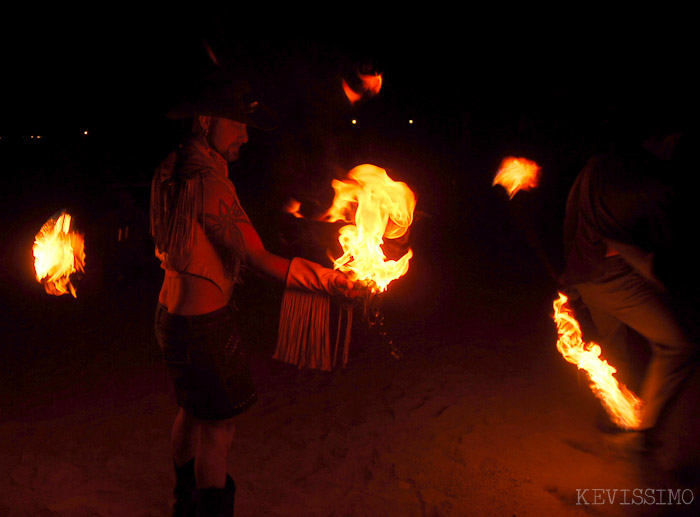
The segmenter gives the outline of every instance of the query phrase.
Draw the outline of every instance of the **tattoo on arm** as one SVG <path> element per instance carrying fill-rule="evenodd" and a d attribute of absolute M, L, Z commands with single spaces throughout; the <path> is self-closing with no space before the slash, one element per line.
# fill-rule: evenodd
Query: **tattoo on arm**
<path fill-rule="evenodd" d="M 205 213 L 205 222 L 207 231 L 216 234 L 233 243 L 240 253 L 244 250 L 243 236 L 238 224 L 251 224 L 250 221 L 235 196 L 229 205 L 222 199 L 219 200 L 219 214 Z"/>

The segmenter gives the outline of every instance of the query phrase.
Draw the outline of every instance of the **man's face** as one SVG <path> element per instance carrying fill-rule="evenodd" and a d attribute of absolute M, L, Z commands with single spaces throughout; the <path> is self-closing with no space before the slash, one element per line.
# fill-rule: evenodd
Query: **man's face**
<path fill-rule="evenodd" d="M 213 148 L 229 162 L 232 162 L 238 159 L 241 146 L 248 141 L 247 126 L 243 123 L 227 119 L 213 117 L 211 122 L 210 135 L 210 142 Z"/>

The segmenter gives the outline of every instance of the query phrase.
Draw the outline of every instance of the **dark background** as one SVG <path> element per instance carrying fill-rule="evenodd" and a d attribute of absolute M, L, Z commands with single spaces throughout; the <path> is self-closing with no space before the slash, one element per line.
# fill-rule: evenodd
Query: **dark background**
<path fill-rule="evenodd" d="M 406 181 L 418 196 L 417 214 L 409 240 L 390 253 L 415 250 L 408 275 L 392 284 L 381 302 L 387 330 L 405 350 L 405 361 L 396 363 L 376 342 L 378 334 L 359 321 L 353 326 L 352 375 L 379 357 L 372 378 L 382 379 L 407 365 L 407 395 L 422 372 L 441 383 L 440 370 L 455 366 L 460 383 L 480 376 L 491 365 L 492 381 L 468 389 L 486 408 L 473 414 L 499 452 L 508 441 L 493 440 L 488 415 L 499 420 L 499 407 L 525 402 L 526 424 L 515 418 L 513 425 L 560 436 L 542 423 L 552 396 L 559 396 L 565 422 L 588 421 L 575 401 L 592 396 L 581 376 L 577 398 L 569 397 L 575 369 L 557 356 L 551 313 L 563 260 L 561 229 L 567 193 L 576 175 L 593 153 L 638 142 L 653 129 L 694 134 L 694 60 L 687 12 L 629 11 L 555 9 L 545 12 L 516 12 L 500 5 L 491 12 L 479 5 L 453 12 L 422 4 L 420 12 L 406 12 L 408 7 L 377 13 L 366 6 L 346 5 L 337 12 L 286 13 L 257 4 L 204 15 L 190 6 L 146 15 L 123 6 L 100 12 L 41 11 L 7 16 L 1 36 L 0 187 L 0 286 L 0 419 L 27 420 L 32 425 L 46 417 L 68 415 L 68 425 L 56 426 L 61 450 L 82 424 L 72 416 L 79 408 L 99 407 L 95 421 L 110 421 L 109 408 L 129 403 L 129 393 L 157 394 L 169 387 L 152 333 L 152 316 L 162 275 L 148 231 L 149 188 L 153 170 L 188 128 L 165 117 L 168 108 L 192 91 L 198 78 L 210 68 L 201 43 L 205 38 L 226 65 L 235 64 L 250 74 L 262 98 L 281 113 L 281 127 L 267 134 L 250 129 L 250 141 L 230 171 L 242 202 L 269 250 L 289 256 L 299 254 L 328 264 L 327 252 L 335 247 L 336 226 L 293 218 L 281 210 L 290 195 L 302 199 L 310 216 L 330 205 L 330 181 L 362 162 L 386 168 L 392 178 Z M 60 209 L 68 209 L 86 240 L 86 272 L 75 280 L 78 298 L 49 296 L 33 277 L 32 243 L 43 222 Z M 245 342 L 255 352 L 261 388 L 279 399 L 272 360 L 282 287 L 250 274 L 237 293 Z M 384 74 L 382 94 L 351 111 L 338 99 L 339 75 L 355 64 L 370 61 Z M 527 157 L 542 166 L 542 185 L 510 200 L 502 188 L 490 185 L 502 159 L 510 155 Z M 687 250 L 692 246 L 698 216 L 694 213 L 697 173 L 688 165 L 673 178 L 689 217 L 679 235 Z M 375 391 L 350 383 L 341 398 L 362 408 Z M 167 424 L 157 421 L 163 452 L 152 463 L 165 466 Z M 123 377 L 105 397 L 94 387 Z M 168 399 L 158 414 L 165 423 L 174 407 Z M 695 445 L 697 425 L 680 425 Z M 160 499 L 169 494 L 161 479 L 154 480 Z M 130 423 L 115 425 L 118 435 L 130 436 Z M 101 448 L 111 441 L 98 434 L 93 441 Z M 65 407 L 53 401 L 66 388 Z M 512 381 L 513 371 L 522 373 L 523 385 Z M 687 266 L 679 269 L 686 280 L 694 278 Z M 149 470 L 134 459 L 130 470 Z M 410 458 L 421 448 L 409 440 Z M 693 266 L 693 254 L 680 263 Z M 300 380 L 293 376 L 282 392 Z M 118 237 L 128 226 L 129 238 Z"/>
<path fill-rule="evenodd" d="M 226 69 L 234 65 L 248 75 L 264 101 L 279 112 L 282 124 L 269 134 L 250 129 L 251 140 L 231 172 L 242 202 L 270 250 L 287 255 L 300 254 L 324 262 L 334 249 L 336 227 L 292 218 L 281 210 L 289 196 L 302 200 L 309 215 L 317 215 L 331 203 L 330 181 L 361 163 L 374 163 L 410 185 L 419 199 L 412 235 L 395 253 L 415 248 L 410 273 L 388 292 L 385 311 L 408 312 L 417 324 L 457 320 L 464 311 L 489 314 L 523 306 L 540 309 L 551 302 L 562 263 L 561 225 L 567 192 L 580 168 L 593 153 L 638 141 L 652 130 L 690 132 L 691 90 L 688 35 L 681 27 L 679 13 L 660 13 L 632 23 L 625 13 L 597 13 L 556 21 L 540 14 L 440 13 L 404 18 L 398 13 L 361 13 L 351 20 L 329 15 L 318 21 L 297 22 L 299 12 L 282 25 L 251 8 L 233 13 L 168 12 L 143 17 L 124 11 L 80 18 L 65 12 L 21 17 L 3 35 L 4 73 L 0 121 L 2 180 L 4 327 L 51 307 L 71 310 L 72 304 L 115 303 L 115 297 L 135 297 L 150 308 L 160 277 L 148 231 L 148 197 L 152 171 L 188 128 L 165 117 L 168 108 L 189 94 L 212 68 L 201 41 L 207 41 Z M 35 234 L 47 218 L 62 208 L 74 214 L 76 228 L 86 234 L 87 272 L 77 280 L 79 300 L 49 299 L 33 278 L 31 246 Z M 490 184 L 505 156 L 524 156 L 542 166 L 542 185 L 509 201 L 504 190 Z M 385 77 L 381 95 L 351 110 L 338 97 L 339 76 L 359 63 L 371 63 Z M 278 298 L 280 288 L 252 277 L 247 288 Z M 264 297 L 259 309 L 273 318 L 277 306 Z M 694 186 L 696 178 L 686 167 L 678 177 Z M 129 226 L 129 239 L 118 241 L 119 230 Z M 250 318 L 265 321 L 258 311 Z"/>

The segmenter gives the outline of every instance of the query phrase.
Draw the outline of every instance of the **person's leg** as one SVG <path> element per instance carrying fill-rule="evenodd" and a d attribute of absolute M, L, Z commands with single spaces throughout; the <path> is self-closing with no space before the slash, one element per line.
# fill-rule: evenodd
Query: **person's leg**
<path fill-rule="evenodd" d="M 229 516 L 233 514 L 235 492 L 236 488 L 232 478 L 227 474 L 227 459 L 235 433 L 235 427 L 232 418 L 224 420 L 207 420 L 200 421 L 200 432 L 197 446 L 195 468 L 197 484 L 196 500 L 198 516 Z"/>
<path fill-rule="evenodd" d="M 178 466 L 183 466 L 191 460 L 195 458 L 196 449 L 199 436 L 199 425 L 197 420 L 184 410 L 181 407 L 172 426 L 171 435 L 171 451 L 174 463 Z"/>
<path fill-rule="evenodd" d="M 617 369 L 616 378 L 630 389 L 635 383 L 636 373 L 633 368 L 634 361 L 632 359 L 628 343 L 628 327 L 618 319 L 612 316 L 607 312 L 592 304 L 587 306 L 590 315 L 598 335 L 595 342 L 601 346 L 602 356 L 610 364 Z"/>
<path fill-rule="evenodd" d="M 175 487 L 173 493 L 175 500 L 173 507 L 173 517 L 179 517 L 193 516 L 195 509 L 194 500 L 196 488 L 195 467 L 195 455 L 199 432 L 199 428 L 197 420 L 184 410 L 180 408 L 173 424 L 171 435 L 171 449 L 175 473 Z"/>
<path fill-rule="evenodd" d="M 234 418 L 222 420 L 199 420 L 199 434 L 196 452 L 195 469 L 198 488 L 224 488 L 226 484 L 228 454 L 232 445 L 235 432 Z"/>
<path fill-rule="evenodd" d="M 623 274 L 619 274 L 620 270 L 602 281 L 587 284 L 577 287 L 585 303 L 609 314 L 637 332 L 648 340 L 652 348 L 652 353 L 649 365 L 643 381 L 640 395 L 644 404 L 640 430 L 651 429 L 657 424 L 660 414 L 671 398 L 676 394 L 684 380 L 689 377 L 696 365 L 697 347 L 690 339 L 666 295 L 631 270 Z"/>

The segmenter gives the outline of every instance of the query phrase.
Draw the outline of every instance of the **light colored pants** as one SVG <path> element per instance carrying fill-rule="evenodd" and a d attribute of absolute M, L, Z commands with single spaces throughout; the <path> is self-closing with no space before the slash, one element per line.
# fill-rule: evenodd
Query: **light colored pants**
<path fill-rule="evenodd" d="M 593 281 L 574 286 L 589 310 L 600 335 L 600 344 L 605 356 L 605 346 L 614 347 L 626 339 L 625 325 L 634 330 L 649 341 L 651 348 L 651 358 L 641 385 L 640 397 L 644 403 L 640 429 L 645 430 L 654 427 L 670 399 L 678 392 L 682 384 L 692 373 L 696 365 L 698 348 L 690 337 L 676 313 L 669 297 L 640 275 L 619 256 L 606 259 L 603 275 Z"/>

